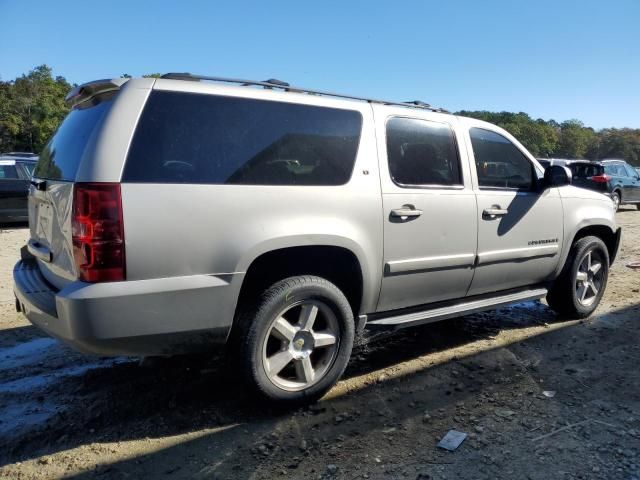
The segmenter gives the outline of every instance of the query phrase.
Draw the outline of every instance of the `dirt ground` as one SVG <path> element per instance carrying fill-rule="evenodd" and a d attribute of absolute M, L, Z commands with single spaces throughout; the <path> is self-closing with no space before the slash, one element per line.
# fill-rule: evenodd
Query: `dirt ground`
<path fill-rule="evenodd" d="M 14 311 L 10 272 L 28 235 L 26 228 L 0 231 L 0 478 L 23 479 L 63 478 L 271 479 L 275 478 L 334 479 L 640 479 L 640 273 L 624 266 L 640 257 L 640 211 L 625 208 L 617 215 L 625 233 L 621 252 L 612 270 L 607 292 L 595 316 L 585 321 L 559 321 L 543 303 L 534 302 L 375 338 L 356 350 L 344 379 L 318 404 L 291 412 L 272 410 L 245 395 L 231 369 L 214 359 L 206 363 L 172 358 L 142 369 L 134 358 L 100 359 L 80 355 L 44 335 Z M 437 448 L 436 443 L 452 428 L 469 435 L 454 453 Z"/>

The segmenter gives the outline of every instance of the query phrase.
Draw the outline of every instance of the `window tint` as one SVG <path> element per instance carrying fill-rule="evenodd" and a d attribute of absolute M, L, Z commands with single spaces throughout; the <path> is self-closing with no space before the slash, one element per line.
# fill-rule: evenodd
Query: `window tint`
<path fill-rule="evenodd" d="M 638 175 L 637 171 L 634 168 L 627 164 L 625 164 L 625 168 L 628 176 L 632 178 L 636 178 Z"/>
<path fill-rule="evenodd" d="M 608 175 L 615 176 L 626 176 L 626 173 L 623 166 L 620 164 L 609 164 L 605 166 L 605 171 Z"/>
<path fill-rule="evenodd" d="M 448 125 L 440 123 L 422 120 L 396 117 L 389 120 L 386 125 L 387 151 L 390 173 L 394 182 L 401 185 L 458 185 L 462 184 L 456 143 L 453 131 Z"/>
<path fill-rule="evenodd" d="M 572 176 L 578 178 L 584 178 L 596 176 L 603 174 L 603 167 L 597 164 L 580 163 L 578 164 L 570 164 L 569 167 L 572 173 Z"/>
<path fill-rule="evenodd" d="M 76 107 L 69 113 L 45 147 L 40 156 L 34 171 L 34 177 L 65 180 L 75 180 L 77 171 L 90 143 L 94 138 L 98 131 L 106 114 L 111 107 L 113 94 L 96 98 L 92 102 L 88 102 Z"/>
<path fill-rule="evenodd" d="M 136 131 L 124 171 L 123 181 L 153 183 L 261 184 L 266 185 L 338 185 L 346 183 L 351 176 L 358 148 L 362 120 L 360 112 L 260 100 L 173 92 L 152 92 Z"/>
<path fill-rule="evenodd" d="M 15 165 L 0 165 L 0 179 L 18 179 L 18 173 Z"/>
<path fill-rule="evenodd" d="M 529 189 L 533 188 L 534 175 L 533 164 L 516 146 L 503 136 L 488 130 L 477 128 L 470 128 L 470 135 L 475 158 L 479 187 L 521 189 Z"/>

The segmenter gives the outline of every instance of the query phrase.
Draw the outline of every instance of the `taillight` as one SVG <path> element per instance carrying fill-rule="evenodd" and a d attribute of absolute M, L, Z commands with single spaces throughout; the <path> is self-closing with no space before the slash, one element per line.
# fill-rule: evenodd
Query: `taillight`
<path fill-rule="evenodd" d="M 601 175 L 593 176 L 589 179 L 591 179 L 591 181 L 598 183 L 607 183 L 610 179 L 611 177 L 605 174 Z"/>
<path fill-rule="evenodd" d="M 74 187 L 74 195 L 72 225 L 72 236 L 75 262 L 79 273 L 80 280 L 90 282 L 121 281 L 125 279 L 125 248 L 120 185 L 115 183 L 77 183 Z"/>

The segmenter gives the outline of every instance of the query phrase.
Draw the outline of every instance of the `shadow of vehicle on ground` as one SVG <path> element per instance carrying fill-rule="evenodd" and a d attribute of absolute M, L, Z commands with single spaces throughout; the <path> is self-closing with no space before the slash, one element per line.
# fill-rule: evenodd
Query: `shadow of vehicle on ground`
<path fill-rule="evenodd" d="M 525 329 L 552 324 L 552 331 L 577 328 L 577 322 L 556 322 L 553 312 L 539 302 L 528 302 L 517 306 L 379 336 L 357 348 L 344 378 L 338 388 L 344 392 L 312 406 L 291 412 L 279 410 L 248 397 L 232 368 L 227 368 L 219 357 L 204 364 L 183 357 L 159 362 L 151 368 L 139 368 L 135 361 L 126 359 L 92 361 L 57 344 L 50 344 L 53 353 L 38 361 L 40 371 L 78 368 L 81 374 L 61 375 L 53 382 L 25 391 L 6 390 L 11 380 L 0 384 L 0 406 L 7 406 L 33 396 L 42 403 L 55 402 L 61 406 L 41 424 L 29 425 L 18 434 L 7 434 L 1 444 L 2 464 L 35 458 L 84 445 L 159 438 L 155 452 L 136 455 L 134 459 L 110 462 L 103 460 L 97 470 L 86 474 L 100 473 L 117 479 L 124 472 L 150 476 L 180 472 L 180 476 L 214 478 L 218 475 L 243 478 L 258 467 L 275 476 L 280 468 L 295 470 L 310 461 L 310 448 L 323 448 L 339 458 L 334 445 L 369 442 L 369 434 L 378 436 L 404 429 L 426 428 L 424 440 L 433 443 L 433 435 L 445 427 L 457 405 L 490 397 L 494 391 L 525 383 L 530 395 L 517 401 L 536 402 L 540 389 L 525 375 L 529 366 L 499 348 L 491 358 L 484 358 L 494 347 L 462 357 L 450 355 L 440 363 L 431 360 L 414 365 L 396 378 L 383 375 L 362 379 L 381 369 L 448 351 L 481 340 L 487 341 L 504 331 Z M 422 416 L 425 409 L 443 414 L 425 427 Z M 171 445 L 163 444 L 160 437 L 187 435 L 184 439 Z M 186 465 L 181 462 L 185 457 L 194 460 Z M 31 376 L 33 372 L 27 369 L 21 372 Z M 318 473 L 314 465 L 306 469 Z"/>

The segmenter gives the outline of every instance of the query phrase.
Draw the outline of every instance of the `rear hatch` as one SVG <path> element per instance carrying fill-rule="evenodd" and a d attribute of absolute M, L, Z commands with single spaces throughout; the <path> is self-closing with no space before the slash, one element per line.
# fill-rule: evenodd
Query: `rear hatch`
<path fill-rule="evenodd" d="M 78 278 L 78 273 L 74 260 L 72 234 L 72 221 L 74 190 L 74 182 L 81 163 L 91 161 L 97 138 L 104 120 L 112 105 L 115 93 L 112 87 L 111 91 L 94 93 L 88 98 L 84 98 L 81 103 L 75 105 L 43 150 L 33 173 L 29 196 L 30 251 L 36 255 L 41 272 L 50 283 L 59 288 Z"/>
<path fill-rule="evenodd" d="M 573 162 L 568 165 L 572 173 L 572 184 L 575 186 L 598 191 L 603 193 L 607 191 L 607 179 L 604 173 L 604 168 L 601 164 L 592 162 Z"/>

